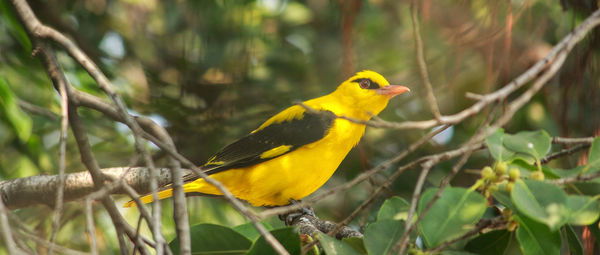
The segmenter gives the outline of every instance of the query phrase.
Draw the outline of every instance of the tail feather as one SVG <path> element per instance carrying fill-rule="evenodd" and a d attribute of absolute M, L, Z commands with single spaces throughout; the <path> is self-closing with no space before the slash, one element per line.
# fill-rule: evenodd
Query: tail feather
<path fill-rule="evenodd" d="M 216 195 L 220 195 L 220 192 L 215 193 L 211 192 L 206 193 L 206 186 L 195 182 L 190 182 L 183 185 L 183 190 L 186 194 L 189 193 L 200 193 L 205 195 L 209 195 L 213 194 Z M 172 197 L 173 191 L 171 186 L 166 186 L 157 192 L 158 200 L 161 200 L 167 198 Z M 141 202 L 145 204 L 148 203 L 154 202 L 152 197 L 152 193 L 140 197 Z M 135 200 L 131 200 L 123 205 L 123 207 L 132 207 L 136 206 Z"/>
<path fill-rule="evenodd" d="M 172 190 L 173 189 L 170 188 L 159 191 L 158 190 L 157 196 L 158 194 L 158 199 L 160 200 L 171 197 L 172 195 Z M 140 198 L 141 202 L 145 204 L 148 203 L 153 202 L 152 193 L 149 194 L 141 197 Z M 132 207 L 136 206 L 136 204 L 134 200 L 131 200 L 123 205 L 123 207 Z"/>

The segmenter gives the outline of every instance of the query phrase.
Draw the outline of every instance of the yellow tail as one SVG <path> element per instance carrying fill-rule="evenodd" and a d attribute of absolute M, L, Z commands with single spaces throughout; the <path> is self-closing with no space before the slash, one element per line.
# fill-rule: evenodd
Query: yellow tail
<path fill-rule="evenodd" d="M 208 183 L 208 188 L 204 181 L 200 180 L 196 180 L 196 181 L 184 184 L 183 189 L 184 193 L 188 193 L 193 192 L 199 193 L 219 195 L 221 194 L 216 188 L 209 184 Z M 167 189 L 161 190 L 157 192 L 158 198 L 160 200 L 171 197 L 173 196 L 172 187 Z M 144 204 L 148 203 L 153 202 L 152 194 L 148 194 L 139 198 Z M 136 206 L 135 200 L 131 200 L 123 205 L 123 207 L 132 207 Z"/>
<path fill-rule="evenodd" d="M 160 200 L 171 197 L 172 195 L 172 189 L 164 189 L 166 190 L 159 191 L 158 194 L 158 199 Z M 148 203 L 153 202 L 152 194 L 150 194 L 140 197 L 140 199 L 144 204 Z M 132 207 L 136 206 L 136 204 L 134 200 L 131 200 L 123 205 L 123 207 Z"/>

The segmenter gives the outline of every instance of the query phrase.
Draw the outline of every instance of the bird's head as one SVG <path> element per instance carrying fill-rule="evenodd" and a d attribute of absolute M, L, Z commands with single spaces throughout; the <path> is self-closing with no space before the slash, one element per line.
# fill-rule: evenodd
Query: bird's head
<path fill-rule="evenodd" d="M 377 114 L 383 110 L 387 106 L 388 100 L 397 95 L 410 91 L 410 89 L 406 87 L 398 85 L 392 85 L 381 75 L 373 71 L 365 70 L 360 72 L 359 72 L 344 82 L 336 89 L 335 93 L 343 103 L 350 104 L 357 108 L 373 114 Z"/>

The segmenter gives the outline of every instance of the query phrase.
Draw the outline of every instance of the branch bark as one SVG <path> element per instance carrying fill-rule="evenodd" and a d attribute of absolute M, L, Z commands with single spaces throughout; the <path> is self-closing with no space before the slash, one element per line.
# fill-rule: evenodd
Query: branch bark
<path fill-rule="evenodd" d="M 36 205 L 43 204 L 54 207 L 55 198 L 59 183 L 59 175 L 39 175 L 4 181 L 0 182 L 0 193 L 5 204 L 9 209 L 14 209 Z M 151 192 L 150 187 L 149 169 L 146 167 L 115 167 L 100 170 L 104 180 L 117 179 L 122 178 L 124 182 L 140 193 L 145 194 Z M 64 202 L 77 200 L 95 191 L 93 181 L 89 172 L 83 172 L 71 173 L 65 175 Z M 158 183 L 161 187 L 171 182 L 171 173 L 169 168 L 158 168 L 157 176 Z M 117 194 L 125 194 L 124 189 L 120 188 L 113 192 Z M 183 169 L 187 173 L 191 173 L 191 170 Z"/>

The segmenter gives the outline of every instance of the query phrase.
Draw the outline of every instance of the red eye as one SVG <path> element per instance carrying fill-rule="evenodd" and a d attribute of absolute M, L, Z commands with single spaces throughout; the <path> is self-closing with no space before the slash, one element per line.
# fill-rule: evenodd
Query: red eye
<path fill-rule="evenodd" d="M 368 81 L 367 79 L 365 80 L 361 80 L 359 83 L 360 87 L 364 89 L 365 89 L 369 88 L 371 84 L 369 79 Z"/>

